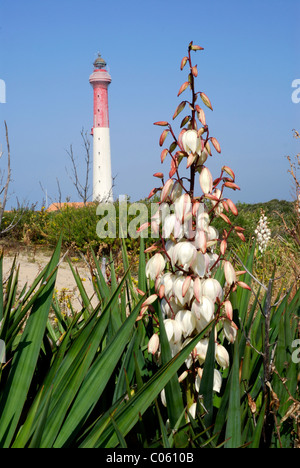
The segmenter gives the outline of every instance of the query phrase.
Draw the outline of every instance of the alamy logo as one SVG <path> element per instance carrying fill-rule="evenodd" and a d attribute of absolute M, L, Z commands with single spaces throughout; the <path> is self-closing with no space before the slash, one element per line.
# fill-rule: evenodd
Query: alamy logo
<path fill-rule="evenodd" d="M 292 353 L 292 359 L 293 363 L 298 364 L 300 363 L 300 339 L 293 340 L 292 347 L 297 349 Z"/>
<path fill-rule="evenodd" d="M 6 85 L 4 80 L 0 79 L 0 103 L 6 103 Z"/>
<path fill-rule="evenodd" d="M 292 96 L 292 102 L 296 104 L 300 103 L 300 79 L 295 79 L 294 81 L 293 79 L 292 86 L 293 88 L 297 88 L 293 91 Z"/>
<path fill-rule="evenodd" d="M 0 364 L 2 364 L 6 363 L 6 349 L 5 342 L 2 340 L 0 340 Z"/>

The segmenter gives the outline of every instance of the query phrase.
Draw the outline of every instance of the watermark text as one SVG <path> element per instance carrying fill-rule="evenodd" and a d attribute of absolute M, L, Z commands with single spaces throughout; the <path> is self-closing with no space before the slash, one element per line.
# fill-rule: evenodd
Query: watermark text
<path fill-rule="evenodd" d="M 292 348 L 296 348 L 294 352 L 292 354 L 292 359 L 293 363 L 298 364 L 300 363 L 300 339 L 295 339 L 292 344 Z"/>
<path fill-rule="evenodd" d="M 291 99 L 292 97 L 292 102 L 296 104 L 300 103 L 300 79 L 294 79 L 292 83 L 292 88 L 296 88 L 295 89 L 292 93 Z"/>
<path fill-rule="evenodd" d="M 0 79 L 0 104 L 2 104 L 6 103 L 6 84 L 4 80 Z"/>
<path fill-rule="evenodd" d="M 0 340 L 0 364 L 5 364 L 6 362 L 6 349 L 5 342 L 2 340 Z"/>

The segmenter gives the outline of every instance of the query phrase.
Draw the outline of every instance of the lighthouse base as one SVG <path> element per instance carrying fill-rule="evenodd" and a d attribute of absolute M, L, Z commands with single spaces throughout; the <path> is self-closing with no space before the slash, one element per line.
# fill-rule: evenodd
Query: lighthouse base
<path fill-rule="evenodd" d="M 94 127 L 93 130 L 93 202 L 112 203 L 113 201 L 113 192 L 111 166 L 110 137 L 109 127 Z"/>

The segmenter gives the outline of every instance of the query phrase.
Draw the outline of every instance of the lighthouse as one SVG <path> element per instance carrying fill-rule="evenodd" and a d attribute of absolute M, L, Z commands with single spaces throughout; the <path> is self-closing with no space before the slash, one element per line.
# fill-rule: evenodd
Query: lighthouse
<path fill-rule="evenodd" d="M 93 201 L 104 202 L 113 202 L 113 197 L 111 163 L 110 138 L 108 102 L 108 87 L 111 82 L 111 77 L 105 68 L 106 63 L 99 53 L 94 63 L 94 71 L 90 77 L 89 81 L 93 88 L 94 94 L 94 99 L 93 126 L 92 130 L 93 140 Z"/>

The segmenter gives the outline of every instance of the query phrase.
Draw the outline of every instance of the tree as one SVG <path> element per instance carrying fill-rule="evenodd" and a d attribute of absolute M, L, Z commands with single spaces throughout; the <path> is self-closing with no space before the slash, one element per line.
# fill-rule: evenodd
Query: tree
<path fill-rule="evenodd" d="M 85 163 L 85 171 L 84 178 L 85 179 L 81 180 L 78 174 L 78 169 L 76 161 L 73 150 L 73 146 L 71 143 L 69 151 L 67 149 L 67 153 L 71 162 L 72 173 L 70 176 L 71 181 L 76 189 L 78 195 L 85 205 L 90 197 L 90 185 L 89 180 L 91 160 L 91 153 L 90 151 L 91 145 L 90 141 L 88 137 L 88 133 L 82 129 L 81 132 L 81 136 L 83 141 L 83 145 L 85 152 L 85 157 L 84 155 Z"/>
<path fill-rule="evenodd" d="M 4 122 L 5 128 L 6 137 L 7 153 L 7 172 L 5 176 L 5 170 L 0 169 L 0 195 L 2 198 L 0 202 L 0 232 L 1 234 L 11 229 L 15 224 L 13 221 L 8 227 L 3 230 L 1 228 L 4 213 L 8 198 L 8 191 L 11 180 L 11 163 L 10 146 L 9 142 L 8 129 L 6 121 Z M 2 145 L 0 148 L 0 161 L 5 153 L 2 150 Z"/>

